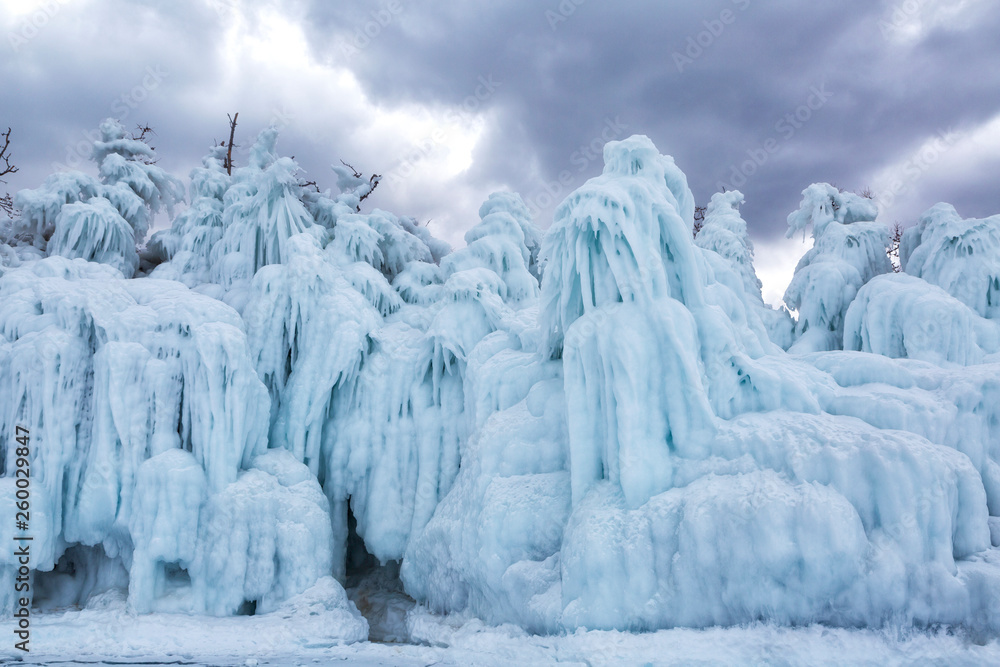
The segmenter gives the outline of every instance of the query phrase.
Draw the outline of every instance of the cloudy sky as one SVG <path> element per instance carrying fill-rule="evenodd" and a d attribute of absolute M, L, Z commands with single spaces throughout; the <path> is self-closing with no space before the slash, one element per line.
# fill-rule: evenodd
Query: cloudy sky
<path fill-rule="evenodd" d="M 879 198 L 883 220 L 908 225 L 936 201 L 951 201 L 966 218 L 1000 213 L 1000 10 L 995 0 L 844 0 L 834 3 L 775 0 L 644 1 L 632 0 L 511 0 L 493 3 L 402 0 L 345 3 L 314 0 L 0 0 L 0 125 L 11 127 L 13 160 L 21 168 L 0 191 L 36 186 L 55 168 L 94 168 L 86 162 L 88 138 L 103 117 L 153 126 L 161 166 L 185 176 L 209 145 L 227 135 L 227 113 L 240 112 L 237 141 L 245 151 L 258 131 L 274 122 L 283 129 L 279 146 L 325 188 L 335 181 L 328 165 L 344 159 L 365 173 L 383 173 L 384 182 L 369 201 L 373 206 L 417 217 L 454 245 L 477 220 L 478 205 L 495 189 L 519 191 L 544 229 L 557 202 L 601 170 L 600 147 L 605 140 L 645 133 L 685 171 L 697 200 L 704 204 L 720 187 L 738 188 L 747 196 L 743 211 L 757 248 L 757 264 L 769 301 L 779 300 L 795 260 L 806 250 L 800 238 L 784 241 L 785 219 L 808 184 L 823 180 L 851 190 L 870 186 Z"/>

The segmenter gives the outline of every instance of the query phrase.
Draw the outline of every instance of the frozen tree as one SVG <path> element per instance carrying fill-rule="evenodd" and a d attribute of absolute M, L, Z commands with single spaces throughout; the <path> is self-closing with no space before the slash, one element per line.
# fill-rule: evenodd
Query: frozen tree
<path fill-rule="evenodd" d="M 220 145 L 212 148 L 202 160 L 202 166 L 190 172 L 190 188 L 191 206 L 174 219 L 170 229 L 157 232 L 149 240 L 147 256 L 150 262 L 157 265 L 152 272 L 153 277 L 177 280 L 193 286 L 210 282 L 210 253 L 215 244 L 222 238 L 224 197 L 231 183 L 231 179 L 222 163 L 227 157 L 227 147 Z"/>
<path fill-rule="evenodd" d="M 79 171 L 64 172 L 51 175 L 39 189 L 18 191 L 14 202 L 22 210 L 19 231 L 31 237 L 35 246 L 49 253 L 112 264 L 131 278 L 138 266 L 137 244 L 142 242 L 154 215 L 164 208 L 172 215 L 174 204 L 183 199 L 183 184 L 154 164 L 155 155 L 152 148 L 141 139 L 128 137 L 124 128 L 116 120 L 108 119 L 100 125 L 100 139 L 95 142 L 92 157 L 98 166 L 100 180 Z"/>
<path fill-rule="evenodd" d="M 788 238 L 812 225 L 814 245 L 800 260 L 784 297 L 787 307 L 798 311 L 795 329 L 795 341 L 790 349 L 799 352 L 834 350 L 842 348 L 844 315 L 859 289 L 874 276 L 894 271 L 886 253 L 889 242 L 889 232 L 886 226 L 874 221 L 878 213 L 876 205 L 870 199 L 839 190 L 833 186 L 824 183 L 811 185 L 803 191 L 803 198 L 799 209 L 788 216 Z"/>
<path fill-rule="evenodd" d="M 699 247 L 716 253 L 728 261 L 739 277 L 749 306 L 756 312 L 767 329 L 769 338 L 784 349 L 788 348 L 792 341 L 793 323 L 786 308 L 775 309 L 764 303 L 761 291 L 762 284 L 755 271 L 753 263 L 754 255 L 753 244 L 748 235 L 747 224 L 740 215 L 739 207 L 744 201 L 744 196 L 738 190 L 715 194 L 707 207 L 702 210 L 701 224 L 696 220 L 695 244 Z"/>
<path fill-rule="evenodd" d="M 101 139 L 94 143 L 93 159 L 98 165 L 101 181 L 105 187 L 101 194 L 113 202 L 123 217 L 127 219 L 134 230 L 137 243 L 143 242 L 153 217 L 163 209 L 173 218 L 173 206 L 184 199 L 184 185 L 180 180 L 170 175 L 157 165 L 154 151 L 144 139 L 149 128 L 142 128 L 141 137 L 131 137 L 117 120 L 107 119 L 100 126 Z"/>
<path fill-rule="evenodd" d="M 921 216 L 919 223 L 905 231 L 900 246 L 900 257 L 904 271 L 939 286 L 983 317 L 1000 321 L 1000 215 L 982 219 L 962 219 L 950 204 L 937 204 Z"/>

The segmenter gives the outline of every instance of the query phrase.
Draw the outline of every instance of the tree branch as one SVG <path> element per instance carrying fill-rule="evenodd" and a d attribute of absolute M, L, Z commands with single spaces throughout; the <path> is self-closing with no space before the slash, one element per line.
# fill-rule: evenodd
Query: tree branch
<path fill-rule="evenodd" d="M 10 163 L 10 155 L 8 151 L 10 144 L 11 127 L 9 127 L 7 131 L 1 135 L 4 140 L 4 144 L 0 150 L 0 159 L 2 159 L 4 163 L 0 172 L 0 177 L 18 172 L 18 168 Z M 6 182 L 1 179 L 0 182 Z"/>
<path fill-rule="evenodd" d="M 0 167 L 0 177 L 18 172 L 18 168 L 10 163 L 10 156 L 9 152 L 11 129 L 9 126 L 7 131 L 1 135 L 3 138 L 3 145 L 0 149 L 0 158 L 4 162 Z M 13 218 L 15 214 L 12 197 L 8 192 L 4 196 L 0 197 L 0 208 L 8 217 Z M 6 183 L 6 181 L 0 178 L 0 183 Z"/>
<path fill-rule="evenodd" d="M 232 162 L 232 151 L 234 144 L 234 138 L 238 115 L 238 111 L 233 115 L 226 114 L 228 115 L 230 123 L 230 136 L 227 149 L 227 155 L 224 164 L 228 175 L 231 175 L 233 163 Z"/>
<path fill-rule="evenodd" d="M 346 167 L 352 170 L 354 178 L 360 178 L 362 177 L 361 173 L 356 170 L 353 166 L 341 159 L 341 163 Z"/>

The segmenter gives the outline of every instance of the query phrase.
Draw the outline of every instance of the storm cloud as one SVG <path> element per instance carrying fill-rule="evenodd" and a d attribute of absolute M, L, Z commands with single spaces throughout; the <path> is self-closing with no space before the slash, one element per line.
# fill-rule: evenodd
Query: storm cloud
<path fill-rule="evenodd" d="M 576 0 L 487 3 L 392 0 L 350 3 L 187 0 L 169 3 L 113 0 L 0 1 L 3 58 L 0 65 L 0 125 L 13 127 L 14 158 L 20 169 L 4 188 L 36 187 L 52 169 L 84 165 L 87 136 L 104 116 L 153 126 L 162 165 L 184 176 L 210 144 L 226 135 L 226 113 L 240 111 L 239 141 L 245 150 L 255 133 L 274 122 L 283 128 L 281 144 L 323 188 L 334 182 L 327 165 L 345 159 L 360 170 L 387 176 L 371 204 L 430 222 L 432 231 L 456 244 L 477 219 L 478 204 L 496 189 L 520 191 L 544 229 L 560 199 L 601 170 L 600 146 L 607 140 L 645 133 L 685 171 L 699 204 L 722 187 L 740 189 L 746 197 L 743 213 L 758 247 L 758 269 L 788 260 L 766 255 L 766 247 L 780 248 L 787 216 L 811 182 L 826 181 L 851 190 L 869 187 L 878 195 L 884 221 L 910 224 L 936 201 L 950 201 L 967 218 L 1000 212 L 996 181 L 1000 158 L 1000 11 L 990 0 L 912 0 L 824 3 L 742 0 L 663 2 Z"/>

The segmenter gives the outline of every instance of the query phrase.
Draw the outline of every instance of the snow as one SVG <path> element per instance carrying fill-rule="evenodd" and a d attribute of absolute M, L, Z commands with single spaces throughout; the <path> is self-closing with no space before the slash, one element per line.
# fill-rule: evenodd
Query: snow
<path fill-rule="evenodd" d="M 321 596 L 337 597 L 319 585 L 315 597 L 303 596 L 302 602 L 269 615 L 212 619 L 175 614 L 127 615 L 119 598 L 103 598 L 88 609 L 47 615 L 35 621 L 32 653 L 15 657 L 5 645 L 3 657 L 23 658 L 23 664 L 114 665 L 123 662 L 157 664 L 185 663 L 259 667 L 341 663 L 365 666 L 480 665 L 497 667 L 513 664 L 548 665 L 683 665 L 700 664 L 869 665 L 878 667 L 923 664 L 972 665 L 995 664 L 1000 658 L 1000 644 L 946 631 L 914 632 L 899 627 L 882 631 L 831 628 L 818 625 L 790 628 L 760 622 L 737 628 L 674 629 L 642 634 L 613 631 L 579 631 L 560 636 L 532 636 L 510 625 L 491 627 L 468 617 L 438 617 L 418 608 L 406 618 L 412 644 L 359 642 L 359 624 Z"/>
<path fill-rule="evenodd" d="M 668 661 L 679 641 L 695 655 L 735 660 L 809 659 L 840 646 L 901 662 L 914 651 L 993 659 L 1000 624 L 1000 217 L 965 220 L 946 204 L 933 207 L 903 239 L 899 275 L 887 259 L 888 232 L 871 201 L 824 184 L 811 185 L 788 220 L 790 236 L 811 226 L 815 242 L 799 264 L 785 297 L 793 313 L 764 305 L 739 191 L 715 195 L 694 238 L 694 197 L 678 165 L 641 135 L 606 145 L 604 171 L 566 198 L 543 237 L 518 194 L 497 192 L 484 203 L 461 248 L 452 251 L 412 218 L 359 207 L 378 181 L 336 166 L 338 196 L 305 183 L 294 160 L 278 155 L 276 128 L 260 133 L 247 165 L 226 173 L 216 146 L 190 174 L 190 205 L 137 251 L 152 216 L 183 198 L 178 181 L 151 164 L 152 150 L 109 121 L 94 149 L 100 180 L 80 173 L 49 178 L 39 190 L 22 192 L 25 237 L 0 250 L 0 435 L 0 506 L 12 513 L 15 502 L 13 435 L 18 425 L 31 433 L 35 639 L 49 654 L 112 658 L 239 655 L 281 661 L 288 655 L 413 661 Z M 366 640 L 416 643 L 389 654 L 372 646 L 332 648 Z M 3 552 L 0 577 L 10 584 L 15 563 Z M 0 612 L 13 610 L 12 587 L 4 584 Z M 780 655 L 761 647 L 762 635 L 782 644 Z M 103 623 L 104 639 L 85 634 Z"/>

